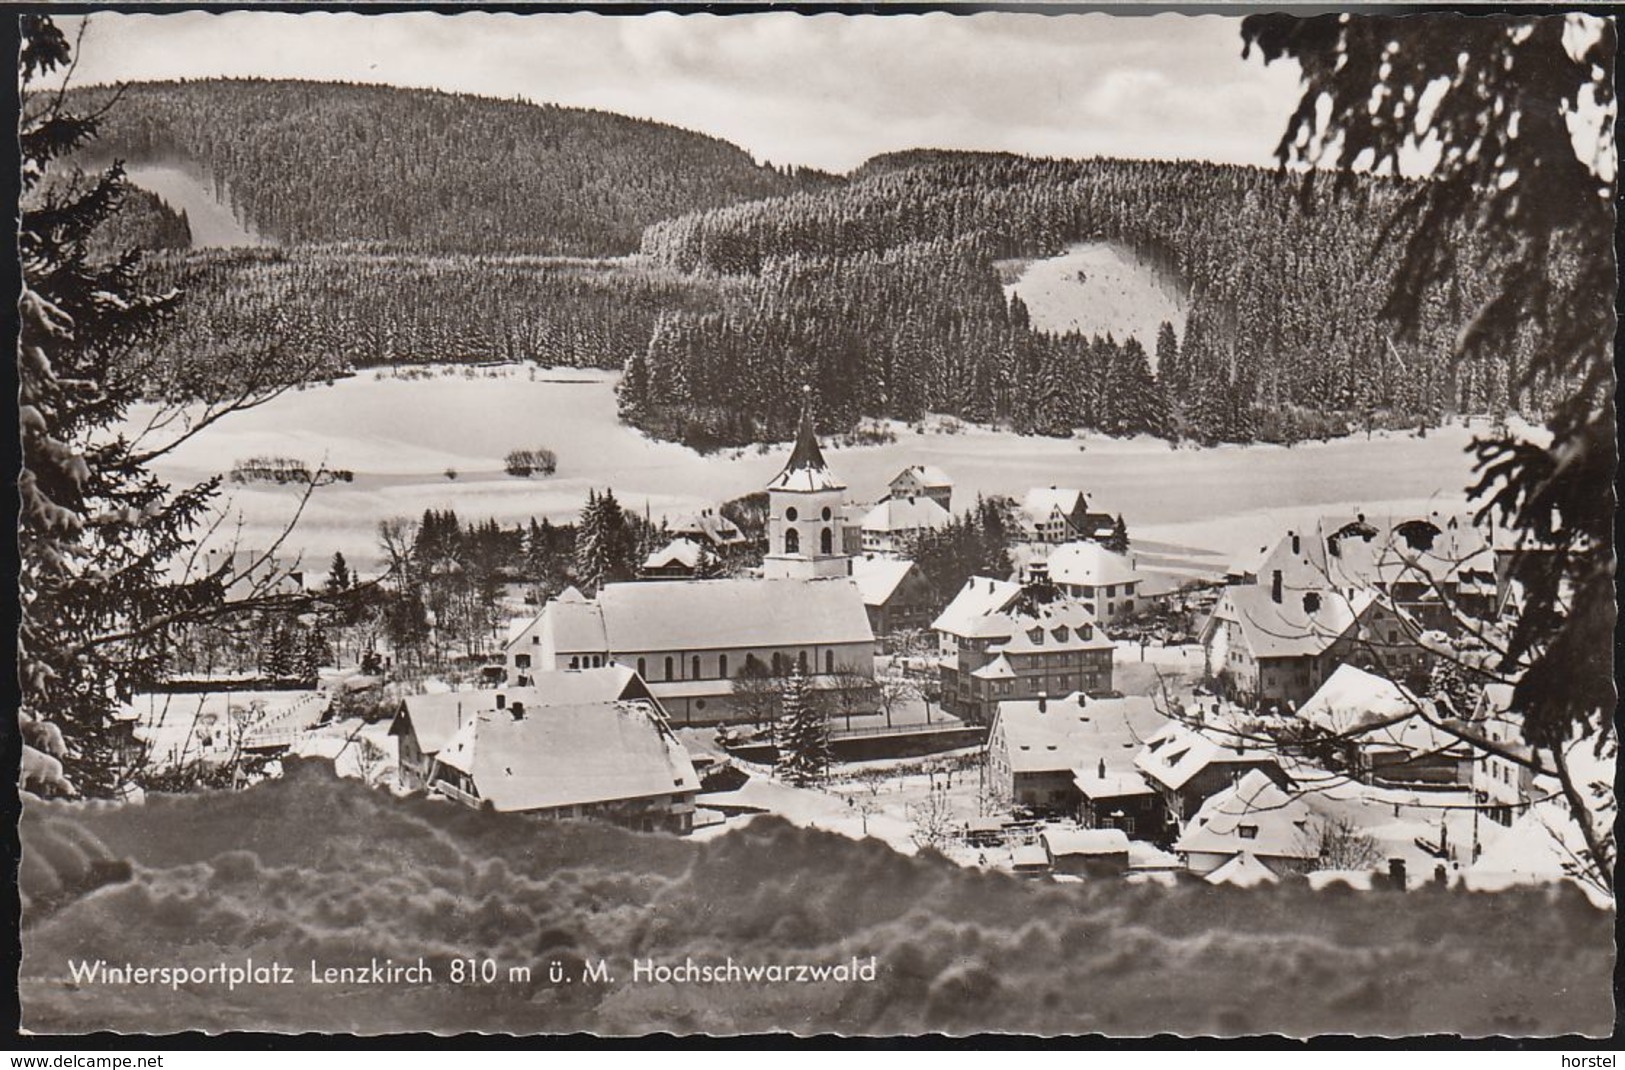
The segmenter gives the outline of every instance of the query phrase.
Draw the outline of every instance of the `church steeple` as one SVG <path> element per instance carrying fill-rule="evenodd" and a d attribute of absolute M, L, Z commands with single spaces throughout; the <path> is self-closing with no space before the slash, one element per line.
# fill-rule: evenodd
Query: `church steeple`
<path fill-rule="evenodd" d="M 827 490 L 841 490 L 846 488 L 830 471 L 823 456 L 816 436 L 812 411 L 810 385 L 803 385 L 804 398 L 797 437 L 790 457 L 785 467 L 768 485 L 769 490 L 785 490 L 809 493 Z"/>
<path fill-rule="evenodd" d="M 804 386 L 804 403 L 797 438 L 790 457 L 782 471 L 768 484 L 769 508 L 769 552 L 764 561 L 765 577 L 809 579 L 849 575 L 850 561 L 844 552 L 843 484 L 830 471 L 820 449 L 814 429 L 809 388 Z"/>

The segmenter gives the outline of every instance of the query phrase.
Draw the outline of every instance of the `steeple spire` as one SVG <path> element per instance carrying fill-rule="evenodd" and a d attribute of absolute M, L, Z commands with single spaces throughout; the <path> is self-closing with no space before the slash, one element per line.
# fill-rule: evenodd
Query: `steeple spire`
<path fill-rule="evenodd" d="M 769 484 L 769 489 L 812 491 L 844 489 L 844 484 L 840 483 L 830 471 L 822 454 L 814 428 L 810 384 L 803 384 L 804 398 L 796 442 L 785 468 Z"/>

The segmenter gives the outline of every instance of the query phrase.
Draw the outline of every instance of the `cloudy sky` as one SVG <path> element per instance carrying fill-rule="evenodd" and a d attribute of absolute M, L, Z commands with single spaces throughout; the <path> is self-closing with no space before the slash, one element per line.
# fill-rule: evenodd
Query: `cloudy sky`
<path fill-rule="evenodd" d="M 90 21 L 75 82 L 219 76 L 294 77 L 428 87 L 610 110 L 708 132 L 740 145 L 761 159 L 845 171 L 878 152 L 925 146 L 1075 156 L 1189 157 L 1266 165 L 1295 98 L 1296 67 L 1242 59 L 1239 19 L 1228 17 L 999 14 L 859 16 L 776 13 L 736 15 L 428 14 L 189 12 L 158 15 L 96 14 Z"/>

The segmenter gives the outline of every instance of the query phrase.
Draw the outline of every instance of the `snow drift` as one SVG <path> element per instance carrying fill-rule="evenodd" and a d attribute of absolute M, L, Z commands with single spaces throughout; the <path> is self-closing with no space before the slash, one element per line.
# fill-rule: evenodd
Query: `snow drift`
<path fill-rule="evenodd" d="M 551 824 L 374 792 L 310 762 L 289 761 L 286 777 L 236 794 L 150 798 L 142 807 L 31 803 L 22 825 L 27 921 L 20 983 L 24 1027 L 44 1032 L 201 1030 L 670 1033 L 829 1032 L 852 1034 L 1000 1031 L 1123 1035 L 1292 1033 L 1604 1034 L 1612 1028 L 1613 919 L 1572 890 L 1311 892 L 1301 881 L 1254 891 L 1195 884 L 1166 888 L 1110 882 L 1048 885 L 959 868 L 930 852 L 908 858 L 882 845 L 763 819 L 705 844 L 584 823 Z M 836 963 L 875 956 L 879 976 L 871 983 L 676 985 L 634 980 L 633 962 Z M 204 967 L 247 960 L 293 964 L 302 983 L 283 985 L 133 985 L 73 983 L 69 961 Z M 436 972 L 433 983 L 311 985 L 308 965 L 423 958 Z M 452 958 L 494 959 L 504 973 L 492 984 L 452 984 Z M 129 860 L 113 882 L 86 876 L 112 852 Z M 584 981 L 584 966 L 604 960 L 612 980 Z M 508 966 L 530 966 L 530 980 L 510 980 Z M 573 983 L 549 981 L 552 964 Z"/>

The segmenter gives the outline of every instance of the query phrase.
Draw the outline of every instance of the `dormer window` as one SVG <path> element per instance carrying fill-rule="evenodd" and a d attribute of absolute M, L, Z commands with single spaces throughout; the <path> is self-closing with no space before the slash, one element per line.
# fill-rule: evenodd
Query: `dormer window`
<path fill-rule="evenodd" d="M 1042 627 L 1036 627 L 1029 630 L 1027 634 L 1030 641 L 1035 645 L 1042 645 L 1044 637 L 1044 631 Z"/>
<path fill-rule="evenodd" d="M 1088 641 L 1093 638 L 1093 626 L 1086 624 L 1081 626 L 1077 630 L 1081 640 Z"/>
<path fill-rule="evenodd" d="M 1068 634 L 1067 629 L 1064 625 L 1055 628 L 1051 633 L 1054 639 L 1058 642 L 1065 642 Z"/>
<path fill-rule="evenodd" d="M 1258 826 L 1255 824 L 1242 824 L 1238 826 L 1238 833 L 1240 838 L 1251 840 L 1256 839 L 1258 834 Z"/>

